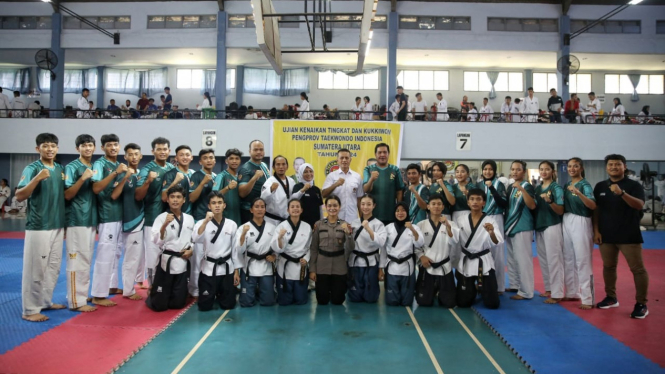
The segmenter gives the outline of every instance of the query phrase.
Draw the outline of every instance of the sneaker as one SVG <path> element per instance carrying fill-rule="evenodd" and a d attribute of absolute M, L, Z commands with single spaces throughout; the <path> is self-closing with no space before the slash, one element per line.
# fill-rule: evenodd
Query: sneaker
<path fill-rule="evenodd" d="M 604 309 L 614 308 L 619 306 L 619 303 L 617 299 L 609 297 L 605 297 L 602 301 L 597 304 L 597 308 Z"/>
<path fill-rule="evenodd" d="M 631 314 L 631 318 L 643 319 L 649 314 L 647 306 L 644 304 L 636 303 L 633 311 Z"/>

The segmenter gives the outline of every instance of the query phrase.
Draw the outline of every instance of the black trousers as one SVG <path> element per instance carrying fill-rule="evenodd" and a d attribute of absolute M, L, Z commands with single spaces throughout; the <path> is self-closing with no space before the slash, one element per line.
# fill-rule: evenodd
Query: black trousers
<path fill-rule="evenodd" d="M 470 307 L 475 301 L 477 294 L 476 284 L 478 277 L 464 277 L 461 272 L 456 272 L 457 284 L 457 305 L 460 307 Z M 481 295 L 484 305 L 489 309 L 497 309 L 501 303 L 498 294 L 498 288 L 494 269 L 490 269 L 489 275 L 483 277 L 481 291 Z"/>
<path fill-rule="evenodd" d="M 454 276 L 452 272 L 442 276 L 429 274 L 424 267 L 420 267 L 419 271 L 418 280 L 416 286 L 416 300 L 420 306 L 432 306 L 434 303 L 434 299 L 437 298 L 440 306 L 448 308 L 454 308 L 456 305 L 456 289 Z"/>
<path fill-rule="evenodd" d="M 170 274 L 162 269 L 159 263 L 156 268 L 154 280 L 149 294 L 145 301 L 147 306 L 154 311 L 160 312 L 169 309 L 182 309 L 186 304 L 188 293 L 188 289 L 189 271 L 179 274 Z"/>
<path fill-rule="evenodd" d="M 236 287 L 234 286 L 233 273 L 226 275 L 208 276 L 201 271 L 198 282 L 199 290 L 198 307 L 200 311 L 208 311 L 213 309 L 215 299 L 222 310 L 234 309 L 236 302 Z"/>
<path fill-rule="evenodd" d="M 315 291 L 316 293 L 317 303 L 320 305 L 326 305 L 330 302 L 335 305 L 340 305 L 344 303 L 347 289 L 347 275 L 335 275 L 317 274 L 316 287 Z"/>

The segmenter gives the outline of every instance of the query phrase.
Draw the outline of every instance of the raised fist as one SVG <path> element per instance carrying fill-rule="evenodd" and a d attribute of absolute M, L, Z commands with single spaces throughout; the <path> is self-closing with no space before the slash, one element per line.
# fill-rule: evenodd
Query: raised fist
<path fill-rule="evenodd" d="M 84 181 L 90 179 L 93 175 L 94 174 L 92 170 L 87 168 L 86 168 L 81 177 L 82 180 Z"/>
<path fill-rule="evenodd" d="M 235 189 L 236 188 L 238 184 L 235 180 L 231 180 L 228 185 L 229 190 Z"/>

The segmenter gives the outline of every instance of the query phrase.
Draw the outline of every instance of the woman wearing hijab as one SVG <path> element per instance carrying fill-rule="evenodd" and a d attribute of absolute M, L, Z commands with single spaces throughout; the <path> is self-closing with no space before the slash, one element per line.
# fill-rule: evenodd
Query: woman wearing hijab
<path fill-rule="evenodd" d="M 300 200 L 302 207 L 301 219 L 313 227 L 316 222 L 322 219 L 322 209 L 323 203 L 321 190 L 314 184 L 314 172 L 313 167 L 310 163 L 305 163 L 300 165 L 297 171 L 297 177 L 298 183 L 293 187 L 292 194 L 292 198 Z"/>
<path fill-rule="evenodd" d="M 479 187 L 486 193 L 486 203 L 483 209 L 484 213 L 494 219 L 494 227 L 504 238 L 504 212 L 508 205 L 505 186 L 497 177 L 496 171 L 498 166 L 494 160 L 487 160 L 482 163 L 482 177 L 484 185 Z M 503 294 L 505 290 L 505 258 L 504 243 L 492 244 L 490 250 L 494 261 L 497 284 L 497 289 L 499 294 Z"/>
<path fill-rule="evenodd" d="M 621 124 L 623 120 L 624 122 L 625 113 L 625 109 L 623 105 L 621 103 L 620 98 L 617 97 L 613 99 L 615 105 L 610 114 L 610 117 L 609 122 L 612 123 L 616 123 Z"/>
<path fill-rule="evenodd" d="M 411 306 L 414 300 L 416 283 L 415 274 L 415 248 L 421 248 L 424 242 L 423 234 L 420 228 L 408 221 L 408 205 L 404 202 L 399 202 L 395 209 L 395 221 L 386 227 L 387 239 L 380 253 L 380 259 L 379 280 L 385 279 L 385 304 L 392 306 Z"/>

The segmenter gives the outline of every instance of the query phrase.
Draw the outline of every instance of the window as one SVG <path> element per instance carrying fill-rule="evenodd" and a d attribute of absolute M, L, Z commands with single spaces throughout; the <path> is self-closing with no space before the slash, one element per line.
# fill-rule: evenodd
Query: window
<path fill-rule="evenodd" d="M 519 72 L 500 72 L 494 86 L 496 92 L 520 92 L 524 91 L 523 82 L 523 73 Z M 478 72 L 464 71 L 464 91 L 491 91 L 491 83 L 486 72 Z"/>
<path fill-rule="evenodd" d="M 402 70 L 397 77 L 397 84 L 402 86 L 407 90 L 426 90 L 445 91 L 449 90 L 449 71 L 428 71 Z"/>
<path fill-rule="evenodd" d="M 656 33 L 659 34 L 665 34 L 665 21 L 657 21 L 656 26 Z"/>
<path fill-rule="evenodd" d="M 376 15 L 373 19 L 372 21 L 371 28 L 374 29 L 387 29 L 387 16 L 383 15 Z"/>
<path fill-rule="evenodd" d="M 177 29 L 184 28 L 188 29 L 197 28 L 217 28 L 217 15 L 173 15 L 171 16 L 148 16 L 148 29 Z"/>
<path fill-rule="evenodd" d="M 612 20 L 613 21 L 607 21 L 601 22 L 588 30 L 589 33 L 610 33 L 637 34 L 641 34 L 641 21 L 635 20 L 616 21 Z M 575 32 L 591 24 L 596 21 L 590 20 L 571 20 L 571 31 Z"/>
<path fill-rule="evenodd" d="M 401 16 L 399 20 L 399 28 L 404 29 L 438 30 L 471 30 L 471 21 L 470 17 L 449 17 L 445 16 L 443 17 L 421 16 Z"/>
<path fill-rule="evenodd" d="M 33 16 L 19 17 L 13 16 L 11 17 L 0 17 L 0 29 L 19 29 L 23 30 L 34 29 L 51 29 L 51 16 L 39 17 L 31 17 Z"/>
<path fill-rule="evenodd" d="M 533 84 L 534 92 L 549 93 L 552 88 L 557 89 L 557 84 L 558 82 L 556 73 L 533 73 Z"/>
<path fill-rule="evenodd" d="M 108 29 L 130 29 L 131 25 L 131 17 L 129 16 L 108 17 L 104 16 L 103 17 L 85 16 L 84 19 L 101 28 Z M 64 29 L 92 29 L 92 27 L 76 18 L 72 17 L 65 17 L 64 22 Z"/>
<path fill-rule="evenodd" d="M 360 29 L 361 25 L 362 16 L 354 16 L 344 15 L 342 16 L 333 16 L 332 18 L 333 22 L 331 24 L 333 28 L 349 28 Z"/>
<path fill-rule="evenodd" d="M 229 15 L 228 26 L 230 28 L 255 28 L 254 21 L 254 15 Z"/>
<path fill-rule="evenodd" d="M 361 74 L 354 76 L 349 76 L 344 72 L 340 71 L 332 72 L 333 71 L 318 72 L 318 89 L 379 89 L 379 74 L 378 70 L 370 73 Z"/>
<path fill-rule="evenodd" d="M 605 94 L 633 94 L 633 86 L 628 75 L 606 74 L 605 77 Z M 664 90 L 664 75 L 641 75 L 640 80 L 636 88 L 638 94 L 663 94 Z"/>
<path fill-rule="evenodd" d="M 535 19 L 531 18 L 527 19 L 509 18 L 496 18 L 488 17 L 488 31 L 508 31 L 531 32 L 558 32 L 558 19 Z"/>
<path fill-rule="evenodd" d="M 209 69 L 177 69 L 176 80 L 176 85 L 177 89 L 199 89 L 203 88 L 204 78 L 204 71 Z M 227 89 L 235 89 L 235 69 L 227 69 L 226 83 Z"/>
<path fill-rule="evenodd" d="M 569 93 L 578 93 L 578 97 L 579 96 L 587 94 L 592 91 L 591 86 L 591 74 L 571 74 L 569 77 Z"/>

